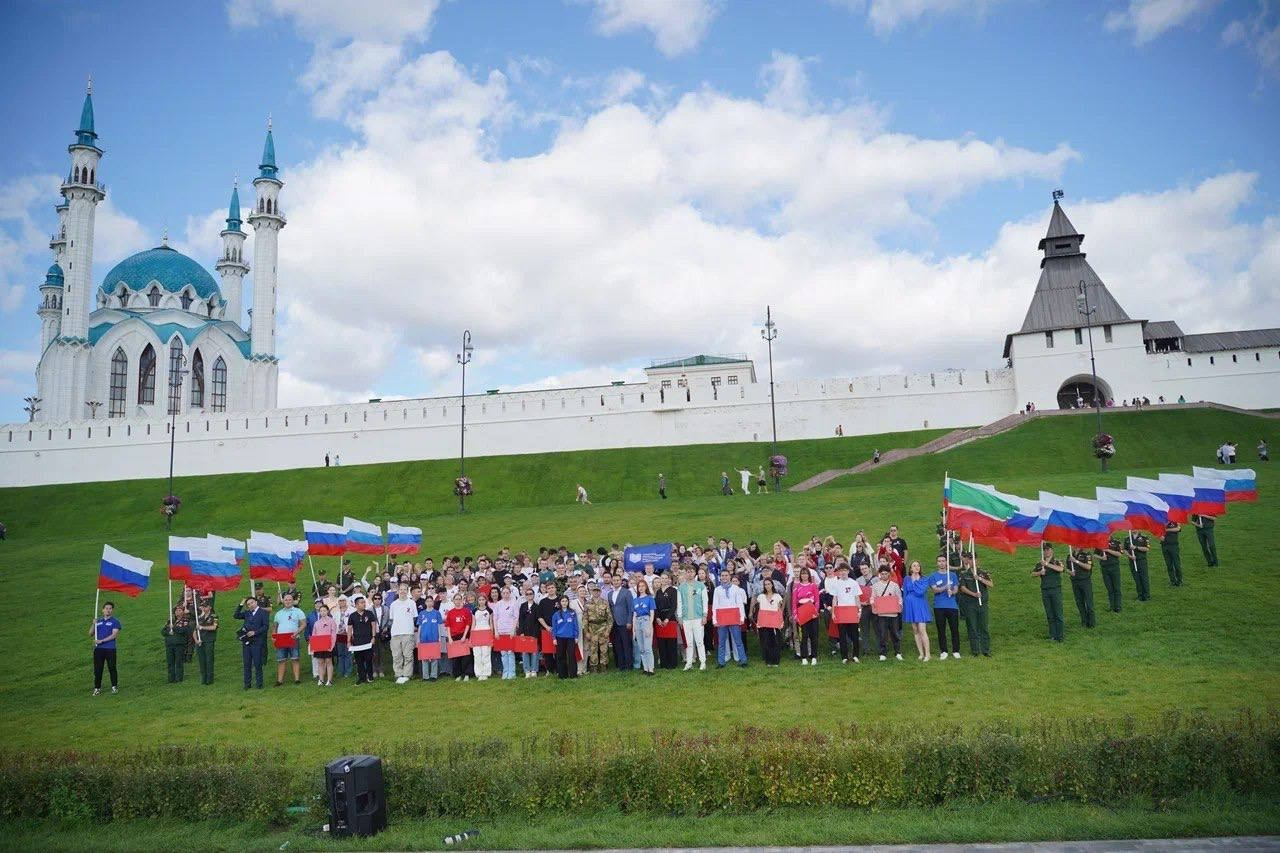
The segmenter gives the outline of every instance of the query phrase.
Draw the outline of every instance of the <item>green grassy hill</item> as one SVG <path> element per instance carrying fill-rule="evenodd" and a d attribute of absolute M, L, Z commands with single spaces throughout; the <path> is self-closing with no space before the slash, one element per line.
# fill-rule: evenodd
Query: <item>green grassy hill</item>
<path fill-rule="evenodd" d="M 1188 586 L 1170 590 L 1158 554 L 1152 560 L 1154 600 L 1139 606 L 1128 583 L 1123 614 L 1100 613 L 1098 629 L 1084 632 L 1068 600 L 1066 644 L 1047 643 L 1037 584 L 1027 576 L 1031 556 L 983 555 L 998 580 L 992 601 L 994 658 L 919 665 L 907 639 L 904 663 L 817 667 L 662 673 L 652 681 L 615 673 L 561 685 L 553 681 L 380 685 L 358 693 L 345 684 L 323 693 L 308 685 L 246 694 L 239 687 L 238 647 L 224 630 L 216 685 L 166 685 L 160 633 L 165 611 L 165 532 L 157 509 L 164 483 L 145 481 L 2 490 L 0 509 L 11 538 L 0 544 L 0 586 L 9 605 L 0 629 L 10 676 L 0 680 L 0 719 L 10 747 L 95 747 L 175 742 L 272 743 L 313 762 L 390 731 L 507 738 L 563 723 L 569 713 L 583 734 L 668 727 L 712 729 L 746 723 L 815 724 L 829 715 L 851 720 L 893 718 L 913 725 L 947 717 L 978 726 L 985 720 L 1060 715 L 1150 716 L 1171 709 L 1221 711 L 1242 707 L 1275 708 L 1280 694 L 1280 670 L 1271 642 L 1280 629 L 1280 579 L 1274 565 L 1280 545 L 1280 478 L 1259 467 L 1260 502 L 1234 505 L 1218 527 L 1222 569 L 1207 571 L 1189 532 L 1183 537 Z M 840 480 L 809 493 L 751 497 L 717 495 L 719 470 L 760 463 L 768 447 L 735 445 L 624 450 L 471 460 L 479 494 L 461 517 L 448 493 L 453 463 L 431 462 L 181 479 L 176 489 L 185 502 L 174 533 L 246 535 L 250 527 L 297 537 L 302 517 L 337 520 L 344 515 L 422 525 L 429 554 L 468 553 L 510 544 L 513 548 L 731 536 L 740 542 L 833 533 L 847 543 L 859 527 L 874 535 L 897 522 L 917 555 L 932 556 L 942 472 L 1032 495 L 1038 488 L 1085 495 L 1097 484 L 1122 484 L 1125 476 L 1213 463 L 1213 450 L 1226 437 L 1250 448 L 1260 435 L 1277 444 L 1277 422 L 1208 410 L 1107 414 L 1120 451 L 1109 474 L 1100 476 L 1086 446 L 1093 422 L 1086 418 L 1042 419 L 991 439 Z M 152 589 L 137 600 L 120 599 L 122 695 L 90 698 L 89 621 L 102 542 L 157 561 Z M 924 442 L 937 433 L 787 442 L 794 481 L 818 470 L 857 463 L 872 450 Z M 574 506 L 571 487 L 580 480 L 591 488 L 595 507 Z M 653 492 L 657 471 L 667 473 L 672 499 L 660 502 Z"/>

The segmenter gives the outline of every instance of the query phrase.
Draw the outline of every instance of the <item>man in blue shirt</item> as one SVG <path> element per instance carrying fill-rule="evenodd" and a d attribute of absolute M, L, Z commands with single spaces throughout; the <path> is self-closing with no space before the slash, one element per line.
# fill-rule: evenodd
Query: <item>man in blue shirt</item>
<path fill-rule="evenodd" d="M 444 621 L 443 616 L 436 608 L 434 598 L 427 597 L 425 609 L 421 610 L 418 617 L 419 624 L 418 639 L 418 644 L 435 644 L 438 648 L 440 641 L 440 628 Z M 438 655 L 433 659 L 425 659 L 421 661 L 422 675 L 424 680 L 432 682 L 438 680 L 440 660 Z"/>
<path fill-rule="evenodd" d="M 300 650 L 298 641 L 305 628 L 306 616 L 301 609 L 295 606 L 293 596 L 286 592 L 282 597 L 282 606 L 273 616 L 274 632 L 279 635 L 292 635 L 293 645 L 277 648 L 277 687 L 282 686 L 287 661 L 291 661 L 295 685 L 300 683 Z"/>
<path fill-rule="evenodd" d="M 94 637 L 94 650 L 93 659 L 94 681 L 93 695 L 100 695 L 104 665 L 109 670 L 112 694 L 118 693 L 118 679 L 116 659 L 116 640 L 121 629 L 121 623 L 114 616 L 114 602 L 108 601 L 103 604 L 100 619 L 96 619 L 90 635 Z"/>
<path fill-rule="evenodd" d="M 267 613 L 254 597 L 248 597 L 236 608 L 233 617 L 244 622 L 240 637 L 242 645 L 242 654 L 244 689 L 250 689 L 256 678 L 256 687 L 260 690 L 263 686 L 263 670 L 268 629 Z"/>
<path fill-rule="evenodd" d="M 933 605 L 941 660 L 946 660 L 950 652 L 956 659 L 960 658 L 958 629 L 959 621 L 959 608 L 955 596 L 959 586 L 958 575 L 952 571 L 945 555 L 938 555 L 937 560 L 937 570 L 926 579 L 934 592 Z M 949 627 L 950 645 L 948 645 L 947 631 Z"/>

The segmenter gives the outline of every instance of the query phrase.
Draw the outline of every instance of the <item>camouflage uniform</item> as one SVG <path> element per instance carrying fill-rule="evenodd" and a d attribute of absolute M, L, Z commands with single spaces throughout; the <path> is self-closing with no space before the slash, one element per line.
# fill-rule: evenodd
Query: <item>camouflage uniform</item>
<path fill-rule="evenodd" d="M 602 672 L 608 668 L 609 640 L 613 623 L 612 612 L 608 602 L 603 596 L 593 593 L 588 599 L 585 611 L 584 644 L 586 661 L 589 671 Z"/>

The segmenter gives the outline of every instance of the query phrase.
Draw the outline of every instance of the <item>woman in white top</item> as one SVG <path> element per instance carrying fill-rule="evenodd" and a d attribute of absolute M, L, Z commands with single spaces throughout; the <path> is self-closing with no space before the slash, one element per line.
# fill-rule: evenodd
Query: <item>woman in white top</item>
<path fill-rule="evenodd" d="M 473 645 L 472 650 L 475 676 L 477 680 L 486 680 L 492 673 L 492 660 L 491 645 L 487 644 L 483 646 Z M 479 630 L 486 630 L 492 632 L 493 627 L 492 616 L 484 601 L 479 601 L 472 617 L 471 634 Z"/>
<path fill-rule="evenodd" d="M 768 611 L 781 613 L 783 609 L 783 597 L 776 589 L 772 578 L 763 579 L 762 592 L 756 596 L 753 603 L 752 620 L 758 623 L 760 611 Z M 758 628 L 764 661 L 767 667 L 777 667 L 780 661 L 781 641 L 781 628 Z"/>

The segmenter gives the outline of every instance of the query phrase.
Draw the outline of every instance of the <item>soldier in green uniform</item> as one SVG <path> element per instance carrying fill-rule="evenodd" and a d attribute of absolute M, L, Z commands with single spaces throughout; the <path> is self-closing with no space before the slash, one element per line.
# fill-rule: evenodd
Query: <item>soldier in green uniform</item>
<path fill-rule="evenodd" d="M 184 675 L 184 663 L 186 648 L 191 637 L 193 627 L 191 621 L 182 605 L 174 608 L 170 618 L 162 628 L 162 637 L 164 641 L 168 676 L 168 683 L 182 682 Z"/>
<path fill-rule="evenodd" d="M 1094 606 L 1094 595 L 1092 582 L 1093 574 L 1093 566 L 1092 555 L 1085 549 L 1068 549 L 1068 567 L 1074 599 L 1078 609 L 1083 627 L 1090 629 L 1096 626 L 1096 620 Z"/>
<path fill-rule="evenodd" d="M 584 643 L 588 668 L 589 672 L 605 672 L 608 667 L 608 655 L 610 634 L 613 624 L 612 611 L 598 584 L 590 583 L 585 613 Z"/>
<path fill-rule="evenodd" d="M 1100 559 L 1100 567 L 1105 588 L 1107 593 L 1109 610 L 1114 613 L 1119 613 L 1122 609 L 1122 596 L 1119 561 L 1123 553 L 1118 537 L 1112 537 L 1108 543 L 1107 547 L 1098 551 L 1097 555 Z"/>
<path fill-rule="evenodd" d="M 1063 642 L 1065 634 L 1062 603 L 1061 575 L 1064 570 L 1062 563 L 1054 556 L 1052 543 L 1044 543 L 1042 547 L 1042 557 L 1032 570 L 1032 575 L 1039 578 L 1042 600 L 1048 625 L 1049 637 L 1052 641 Z"/>
<path fill-rule="evenodd" d="M 1148 538 L 1144 533 L 1131 531 L 1128 536 L 1126 553 L 1129 559 L 1137 590 L 1138 601 L 1147 601 L 1151 599 L 1148 565 L 1148 555 L 1150 548 L 1150 543 Z"/>
<path fill-rule="evenodd" d="M 1178 587 L 1183 585 L 1179 538 L 1181 526 L 1178 522 L 1168 521 L 1166 525 L 1164 537 L 1161 544 L 1161 551 L 1167 570 L 1171 586 Z"/>
<path fill-rule="evenodd" d="M 994 584 L 987 572 L 975 568 L 972 555 L 965 553 L 962 557 L 962 565 L 957 575 L 959 586 L 957 599 L 961 616 L 965 624 L 971 652 L 974 656 L 981 655 L 990 657 L 989 612 L 990 589 Z"/>
<path fill-rule="evenodd" d="M 1214 529 L 1216 521 L 1212 516 L 1192 515 L 1188 518 L 1196 528 L 1196 535 L 1207 564 L 1210 568 L 1218 566 Z"/>
<path fill-rule="evenodd" d="M 217 615 L 213 612 L 211 602 L 206 600 L 201 602 L 197 619 L 197 631 L 195 635 L 195 644 L 201 675 L 201 684 L 213 684 L 215 643 L 217 635 L 218 625 Z"/>

